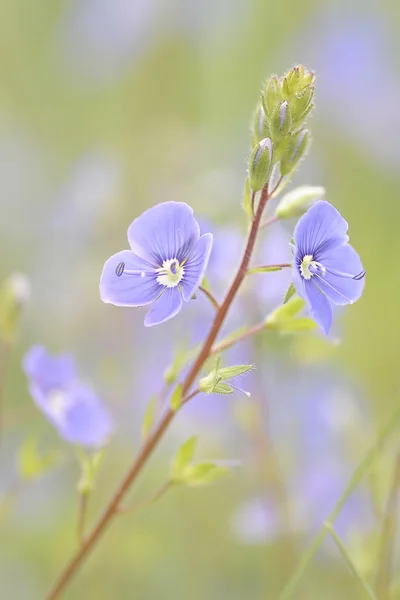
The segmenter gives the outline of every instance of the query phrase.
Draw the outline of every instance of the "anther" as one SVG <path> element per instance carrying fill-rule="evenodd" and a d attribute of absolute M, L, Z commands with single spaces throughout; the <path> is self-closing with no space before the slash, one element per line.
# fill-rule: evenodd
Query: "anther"
<path fill-rule="evenodd" d="M 366 270 L 361 271 L 359 274 L 358 274 L 353 277 L 354 280 L 362 280 L 366 274 Z"/>
<path fill-rule="evenodd" d="M 120 262 L 117 266 L 115 270 L 115 274 L 119 277 L 124 273 L 125 268 L 125 264 L 124 262 Z"/>

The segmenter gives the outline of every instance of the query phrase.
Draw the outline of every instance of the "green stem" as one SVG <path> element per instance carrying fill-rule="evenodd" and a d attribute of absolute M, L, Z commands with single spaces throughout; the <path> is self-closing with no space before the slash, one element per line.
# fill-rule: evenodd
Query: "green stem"
<path fill-rule="evenodd" d="M 216 299 L 212 293 L 207 289 L 203 286 L 200 286 L 198 289 L 207 297 L 213 306 L 216 310 L 219 310 L 219 305 Z"/>
<path fill-rule="evenodd" d="M 360 583 L 367 595 L 371 600 L 378 600 L 369 584 L 359 571 L 353 561 L 347 549 L 338 535 L 335 530 L 332 524 L 328 522 L 325 523 L 325 528 L 329 531 L 348 566 L 353 575 Z"/>
<path fill-rule="evenodd" d="M 348 484 L 328 518 L 327 521 L 333 524 L 339 515 L 347 500 L 359 483 L 364 475 L 371 465 L 380 451 L 382 445 L 385 440 L 392 432 L 398 424 L 400 420 L 400 408 L 398 408 L 387 424 L 381 429 L 375 442 L 356 469 L 350 479 Z M 284 588 L 278 599 L 279 600 L 287 600 L 292 597 L 293 593 L 305 572 L 308 566 L 328 533 L 323 524 L 319 531 L 310 545 L 301 558 L 292 576 Z"/>

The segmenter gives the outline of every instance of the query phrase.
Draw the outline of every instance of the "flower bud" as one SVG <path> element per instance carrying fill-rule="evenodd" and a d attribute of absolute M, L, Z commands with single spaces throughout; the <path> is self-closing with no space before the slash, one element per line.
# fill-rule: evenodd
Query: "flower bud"
<path fill-rule="evenodd" d="M 283 97 L 280 80 L 275 76 L 270 76 L 266 83 L 264 90 L 262 94 L 263 107 L 266 115 L 270 116 L 274 110 L 277 104 L 283 100 Z"/>
<path fill-rule="evenodd" d="M 300 160 L 304 155 L 308 147 L 309 137 L 309 133 L 307 129 L 303 129 L 292 136 L 292 142 L 289 147 L 286 153 L 281 160 L 280 169 L 282 176 L 289 174 L 297 165 Z"/>
<path fill-rule="evenodd" d="M 314 106 L 312 102 L 314 94 L 314 86 L 308 86 L 301 91 L 297 93 L 290 99 L 289 103 L 291 110 L 293 121 L 293 125 L 296 126 L 300 125 L 305 119 Z"/>
<path fill-rule="evenodd" d="M 315 82 L 315 74 L 307 69 L 303 65 L 299 65 L 294 67 L 286 74 L 285 79 L 286 82 L 285 87 L 290 95 L 291 96 L 302 91 L 306 87 L 311 85 L 313 86 Z"/>
<path fill-rule="evenodd" d="M 253 146 L 257 144 L 264 138 L 269 137 L 269 128 L 268 124 L 266 120 L 265 113 L 262 102 L 260 102 L 257 107 L 253 115 L 252 130 L 253 135 L 252 140 Z"/>
<path fill-rule="evenodd" d="M 292 125 L 292 121 L 291 110 L 288 101 L 285 100 L 276 106 L 272 114 L 271 119 L 271 134 L 273 142 L 278 142 L 288 134 L 290 130 Z"/>
<path fill-rule="evenodd" d="M 275 212 L 276 216 L 282 219 L 297 217 L 301 215 L 308 210 L 313 203 L 323 198 L 325 194 L 325 190 L 323 187 L 311 186 L 300 186 L 284 195 L 277 207 Z"/>
<path fill-rule="evenodd" d="M 269 137 L 261 140 L 253 150 L 250 158 L 249 169 L 249 181 L 251 189 L 256 192 L 262 189 L 268 181 L 272 166 L 272 143 Z"/>

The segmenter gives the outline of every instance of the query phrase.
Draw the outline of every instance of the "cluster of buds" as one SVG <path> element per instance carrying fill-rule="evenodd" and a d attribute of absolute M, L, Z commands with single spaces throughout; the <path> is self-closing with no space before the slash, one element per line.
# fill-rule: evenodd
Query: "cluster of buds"
<path fill-rule="evenodd" d="M 268 181 L 274 165 L 279 162 L 279 170 L 282 177 L 292 172 L 306 152 L 309 140 L 308 130 L 303 128 L 306 119 L 313 107 L 315 74 L 302 66 L 295 66 L 283 78 L 272 76 L 267 80 L 261 95 L 261 99 L 255 113 L 253 123 L 253 148 L 249 165 L 249 181 L 251 189 L 255 192 L 261 190 Z"/>

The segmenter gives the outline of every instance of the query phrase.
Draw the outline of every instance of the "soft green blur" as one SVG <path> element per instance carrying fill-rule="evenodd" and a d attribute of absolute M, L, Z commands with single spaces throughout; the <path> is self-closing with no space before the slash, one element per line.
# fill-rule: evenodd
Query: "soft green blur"
<path fill-rule="evenodd" d="M 115 412 L 118 432 L 105 456 L 96 489 L 90 501 L 88 523 L 94 522 L 140 445 L 140 415 L 147 398 L 137 398 L 135 365 L 147 334 L 148 379 L 167 368 L 170 355 L 160 362 L 156 334 L 142 330 L 142 312 L 121 310 L 101 304 L 97 284 L 105 259 L 126 246 L 126 227 L 143 209 L 166 199 L 189 202 L 198 217 L 233 226 L 246 220 L 240 204 L 250 146 L 249 124 L 264 78 L 300 62 L 317 71 L 316 109 L 310 123 L 313 140 L 311 151 L 295 178 L 295 184 L 324 185 L 329 199 L 349 221 L 351 241 L 360 254 L 368 274 L 364 295 L 356 305 L 345 309 L 340 322 L 341 345 L 331 346 L 311 336 L 288 343 L 283 350 L 313 366 L 310 373 L 320 374 L 329 362 L 360 390 L 363 397 L 361 423 L 346 433 L 350 463 L 359 462 L 379 426 L 398 405 L 399 290 L 397 233 L 399 217 L 400 105 L 399 46 L 400 8 L 395 0 L 376 2 L 316 0 L 273 2 L 262 0 L 75 0 L 0 1 L 0 282 L 14 272 L 24 272 L 32 282 L 31 296 L 8 361 L 0 442 L 0 597 L 5 600 L 41 600 L 76 546 L 77 485 L 79 474 L 73 449 L 68 449 L 33 405 L 19 363 L 31 344 L 42 343 L 52 351 L 70 350 L 77 358 L 80 372 L 93 382 Z M 229 423 L 180 417 L 131 496 L 130 502 L 147 498 L 165 481 L 169 461 L 180 442 L 195 433 L 200 437 L 199 458 L 244 459 L 231 476 L 205 488 L 175 488 L 150 507 L 118 517 L 64 596 L 71 600 L 108 599 L 274 600 L 291 572 L 305 540 L 291 533 L 264 544 L 244 544 L 231 533 L 231 516 L 242 503 L 263 492 L 246 416 L 232 402 Z M 337 553 L 329 551 L 310 569 L 294 597 L 299 600 L 358 600 L 366 596 Z M 57 466 L 36 481 L 19 482 L 16 463 L 20 446 L 31 435 L 38 436 L 41 449 L 58 454 Z M 380 494 L 387 495 L 393 461 L 390 451 L 377 477 L 384 480 Z M 353 544 L 360 561 L 374 564 L 376 545 Z M 290 463 L 291 439 L 281 439 L 276 450 L 278 464 Z M 271 353 L 258 352 L 257 371 L 266 371 Z M 172 340 L 182 334 L 178 319 L 167 330 Z M 118 21 L 112 13 L 127 12 Z M 231 400 L 216 400 L 225 407 Z"/>

